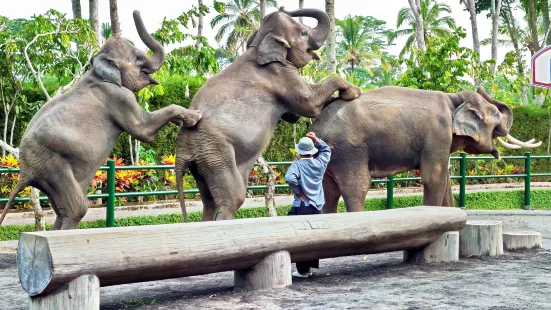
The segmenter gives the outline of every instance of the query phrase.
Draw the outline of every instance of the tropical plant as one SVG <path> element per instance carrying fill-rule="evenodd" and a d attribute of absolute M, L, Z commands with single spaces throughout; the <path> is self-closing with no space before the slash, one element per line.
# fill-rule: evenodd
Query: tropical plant
<path fill-rule="evenodd" d="M 450 16 L 440 16 L 443 14 L 451 14 L 451 7 L 446 4 L 437 2 L 434 0 L 421 0 L 420 3 L 421 14 L 423 22 L 423 29 L 425 42 L 428 42 L 430 37 L 446 38 L 452 35 L 456 27 L 454 19 Z M 399 10 L 397 21 L 397 26 L 398 30 L 391 32 L 388 37 L 389 43 L 393 43 L 397 39 L 401 37 L 408 36 L 404 47 L 400 53 L 400 58 L 404 57 L 408 53 L 409 53 L 414 45 L 416 33 L 415 17 L 410 7 L 405 7 Z M 407 28 L 398 29 L 405 25 Z"/>
<path fill-rule="evenodd" d="M 385 71 L 390 69 L 389 65 L 384 54 L 385 43 L 383 38 L 390 33 L 384 28 L 385 22 L 369 16 L 348 16 L 342 20 L 336 20 L 337 30 L 337 52 L 340 59 L 343 59 L 344 64 L 353 72 L 356 67 L 361 66 L 369 71 L 371 66 L 376 65 L 378 60 Z"/>
<path fill-rule="evenodd" d="M 222 12 L 213 18 L 210 24 L 212 28 L 220 26 L 215 36 L 216 41 L 219 43 L 225 39 L 224 48 L 232 52 L 244 51 L 248 37 L 257 29 L 261 20 L 260 5 L 258 0 L 232 0 L 227 2 Z M 266 7 L 277 7 L 277 0 L 266 0 Z"/>

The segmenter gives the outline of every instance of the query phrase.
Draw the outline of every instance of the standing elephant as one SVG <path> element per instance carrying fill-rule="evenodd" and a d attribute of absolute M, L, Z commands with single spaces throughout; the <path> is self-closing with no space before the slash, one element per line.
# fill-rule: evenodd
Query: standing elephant
<path fill-rule="evenodd" d="M 335 91 L 339 91 L 339 96 L 344 100 L 353 100 L 361 94 L 361 90 L 339 77 L 331 77 L 319 84 L 308 85 L 298 73 L 298 69 L 306 65 L 313 59 L 320 59 L 314 51 L 320 48 L 328 36 L 330 21 L 324 11 L 309 9 L 287 12 L 282 9 L 264 17 L 258 29 L 248 41 L 248 49 L 228 67 L 208 80 L 195 95 L 190 107 L 202 111 L 202 121 L 193 129 L 181 128 L 176 141 L 176 176 L 181 207 L 186 221 L 182 179 L 184 171 L 188 166 L 196 181 L 203 204 L 203 221 L 232 219 L 245 198 L 248 177 L 256 160 L 269 143 L 280 119 L 290 122 L 296 122 L 300 116 L 317 117 Z M 299 16 L 316 18 L 319 24 L 314 28 L 310 28 L 292 18 Z"/>
<path fill-rule="evenodd" d="M 348 211 L 363 211 L 365 198 L 370 187 L 371 177 L 386 177 L 412 169 L 420 169 L 422 183 L 424 187 L 424 205 L 439 206 L 454 206 L 448 174 L 448 164 L 450 153 L 461 150 L 471 154 L 480 154 L 489 153 L 499 160 L 499 152 L 492 142 L 496 140 L 506 148 L 537 147 L 542 143 L 530 144 L 534 141 L 522 142 L 508 135 L 513 122 L 512 110 L 505 104 L 489 97 L 481 87 L 476 91 L 463 91 L 455 94 L 398 87 L 383 87 L 365 93 L 353 102 L 336 101 L 327 107 L 314 122 L 310 129 L 332 147 L 332 154 L 323 182 L 326 203 L 323 213 L 333 213 L 337 211 L 338 199 L 342 196 Z M 514 144 L 502 141 L 499 137 L 505 137 Z"/>
<path fill-rule="evenodd" d="M 194 126 L 201 118 L 200 112 L 188 110 L 177 105 L 172 105 L 151 113 L 146 112 L 139 106 L 134 93 L 150 84 L 158 84 L 150 75 L 156 71 L 163 65 L 165 53 L 161 45 L 148 33 L 137 10 L 133 14 L 136 27 L 142 41 L 154 52 L 150 55 L 135 48 L 124 38 L 112 38 L 107 41 L 100 52 L 91 59 L 91 69 L 79 82 L 75 87 L 66 93 L 47 102 L 32 119 L 23 136 L 20 146 L 20 161 L 21 169 L 20 180 L 11 194 L 0 219 L 1 223 L 17 194 L 27 186 L 37 187 L 47 195 L 56 214 L 56 219 L 52 229 L 75 229 L 88 210 L 87 189 L 97 170 L 110 154 L 119 135 L 124 131 L 140 141 L 151 142 L 160 128 L 171 121 L 185 127 Z"/>

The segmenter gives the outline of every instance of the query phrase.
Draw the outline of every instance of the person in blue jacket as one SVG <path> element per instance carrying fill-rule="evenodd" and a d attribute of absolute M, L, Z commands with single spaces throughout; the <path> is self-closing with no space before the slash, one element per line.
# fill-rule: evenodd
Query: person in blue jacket
<path fill-rule="evenodd" d="M 296 152 L 300 155 L 300 159 L 292 163 L 285 176 L 286 181 L 294 193 L 294 199 L 292 207 L 287 215 L 304 215 L 321 214 L 323 206 L 325 202 L 322 181 L 326 169 L 331 155 L 331 151 L 328 145 L 323 141 L 316 137 L 315 133 L 309 132 L 305 137 L 301 138 L 295 148 Z M 296 267 L 297 271 L 293 272 L 293 276 L 304 278 L 312 277 L 312 272 L 311 268 L 319 268 L 319 260 L 310 260 L 312 261 L 297 262 Z"/>

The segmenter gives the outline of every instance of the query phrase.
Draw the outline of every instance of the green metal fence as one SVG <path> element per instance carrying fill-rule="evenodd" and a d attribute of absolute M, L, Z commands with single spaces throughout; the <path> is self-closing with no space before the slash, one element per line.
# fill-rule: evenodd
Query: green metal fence
<path fill-rule="evenodd" d="M 466 179 L 516 178 L 522 178 L 525 180 L 524 203 L 526 209 L 530 208 L 530 181 L 532 177 L 551 177 L 551 173 L 545 173 L 531 174 L 531 159 L 551 159 L 551 155 L 535 156 L 531 156 L 531 152 L 526 152 L 524 156 L 503 156 L 502 159 L 520 159 L 524 160 L 525 174 L 501 175 L 489 175 L 481 176 L 477 175 L 467 176 L 467 160 L 491 160 L 495 158 L 487 156 L 473 157 L 467 157 L 465 153 L 461 153 L 459 157 L 451 157 L 451 160 L 460 160 L 460 175 L 452 176 L 449 178 L 460 180 L 459 201 L 458 207 L 465 208 L 466 188 Z M 154 196 L 172 195 L 177 194 L 177 190 L 146 192 L 131 192 L 115 193 L 115 170 L 149 170 L 156 169 L 161 170 L 174 169 L 174 165 L 138 166 L 115 166 L 114 160 L 108 160 L 108 166 L 103 166 L 99 169 L 107 172 L 107 193 L 103 194 L 94 194 L 88 195 L 88 199 L 107 198 L 106 209 L 106 221 L 107 227 L 114 227 L 114 221 L 115 199 L 119 197 Z M 392 176 L 388 178 L 372 180 L 372 184 L 381 183 L 387 184 L 387 209 L 393 208 L 393 198 L 394 184 L 397 182 L 420 181 L 420 177 L 400 178 L 395 178 Z M 7 168 L 0 168 L 0 173 L 16 173 L 20 171 L 19 169 Z M 288 166 L 293 162 L 269 162 L 266 164 L 277 166 Z M 253 190 L 266 189 L 266 185 L 247 186 L 248 190 Z M 28 202 L 31 198 L 16 198 L 15 202 Z M 198 189 L 192 189 L 183 191 L 187 194 L 192 193 L 199 193 Z M 274 188 L 287 188 L 288 185 L 277 184 Z M 0 197 L 0 203 L 6 203 L 9 199 Z M 38 200 L 45 201 L 49 199 L 45 196 L 41 196 Z"/>

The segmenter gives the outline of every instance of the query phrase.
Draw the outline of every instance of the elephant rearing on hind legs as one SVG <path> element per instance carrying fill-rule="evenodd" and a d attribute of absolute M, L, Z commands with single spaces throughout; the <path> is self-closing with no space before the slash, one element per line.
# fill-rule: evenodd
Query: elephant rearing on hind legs
<path fill-rule="evenodd" d="M 328 36 L 330 23 L 328 16 L 322 11 L 309 9 L 287 12 L 280 10 L 264 17 L 258 29 L 249 40 L 247 50 L 226 69 L 206 81 L 193 98 L 190 108 L 200 110 L 204 116 L 195 128 L 181 128 L 177 138 L 176 155 L 176 176 L 181 206 L 186 222 L 182 179 L 184 171 L 188 166 L 196 181 L 203 204 L 203 220 L 231 219 L 245 200 L 247 180 L 254 164 L 263 150 L 267 147 L 279 121 L 297 122 L 298 116 L 317 117 L 335 91 L 339 91 L 339 97 L 346 101 L 356 99 L 362 91 L 339 77 L 331 77 L 319 84 L 308 85 L 299 74 L 297 69 L 306 65 L 313 59 L 319 59 L 314 51 L 320 48 Z M 293 19 L 299 16 L 316 18 L 319 24 L 313 29 Z"/>
<path fill-rule="evenodd" d="M 495 158 L 499 158 L 499 153 L 493 142 L 494 140 L 508 148 L 537 147 L 542 143 L 532 144 L 533 140 L 524 143 L 508 135 L 513 121 L 512 110 L 505 104 L 488 96 L 482 87 L 477 92 L 465 91 L 450 94 L 436 91 L 419 90 L 402 87 L 383 87 L 362 94 L 359 98 L 351 102 L 337 100 L 327 107 L 314 122 L 310 129 L 332 147 L 332 155 L 323 182 L 326 203 L 322 212 L 331 213 L 337 212 L 337 203 L 342 194 L 347 211 L 364 211 L 364 200 L 370 187 L 371 177 L 382 178 L 413 169 L 420 169 L 422 183 L 424 187 L 424 205 L 437 206 L 454 206 L 448 172 L 448 162 L 450 154 L 461 149 L 470 154 L 492 154 Z M 499 137 L 505 137 L 514 144 L 503 141 Z"/>
<path fill-rule="evenodd" d="M 1 223 L 19 191 L 28 186 L 36 187 L 48 196 L 53 209 L 56 214 L 56 219 L 52 229 L 75 229 L 88 210 L 87 189 L 97 170 L 110 154 L 119 135 L 124 131 L 142 142 L 152 142 L 158 130 L 171 121 L 185 127 L 194 126 L 201 118 L 200 112 L 188 110 L 178 105 L 172 105 L 151 113 L 146 112 L 139 106 L 134 93 L 150 84 L 158 84 L 149 74 L 156 72 L 163 64 L 165 55 L 162 45 L 147 32 L 138 11 L 134 11 L 134 20 L 141 39 L 153 52 L 152 56 L 137 49 L 125 38 L 111 38 L 106 42 L 101 51 L 90 60 L 91 70 L 68 92 L 47 102 L 33 117 L 24 134 L 20 146 L 20 161 L 21 171 L 20 180 L 11 194 L 0 219 Z"/>

